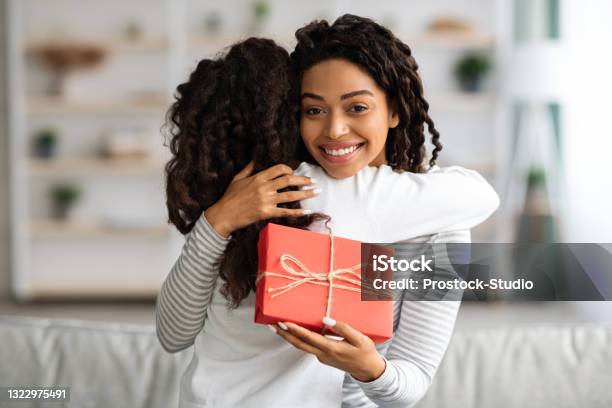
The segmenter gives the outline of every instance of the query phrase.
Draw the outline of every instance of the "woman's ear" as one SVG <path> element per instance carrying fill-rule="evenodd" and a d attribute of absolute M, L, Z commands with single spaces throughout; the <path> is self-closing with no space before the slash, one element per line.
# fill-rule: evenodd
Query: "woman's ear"
<path fill-rule="evenodd" d="M 389 120 L 389 128 L 396 128 L 399 124 L 399 114 L 394 110 L 393 109 L 390 113 Z"/>
<path fill-rule="evenodd" d="M 398 126 L 399 124 L 399 116 L 397 106 L 397 101 L 392 101 L 390 104 L 388 123 L 389 128 L 394 128 Z"/>

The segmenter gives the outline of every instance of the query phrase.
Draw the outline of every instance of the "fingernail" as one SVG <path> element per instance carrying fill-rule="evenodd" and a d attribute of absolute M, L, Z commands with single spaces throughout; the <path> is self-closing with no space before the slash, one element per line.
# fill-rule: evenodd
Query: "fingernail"
<path fill-rule="evenodd" d="M 287 329 L 288 331 L 288 329 L 287 325 L 282 322 L 279 322 L 277 323 L 280 328 L 286 331 Z"/>
<path fill-rule="evenodd" d="M 315 188 L 311 190 L 315 193 L 313 194 L 317 194 L 317 195 L 321 193 L 321 190 L 319 188 Z"/>
<path fill-rule="evenodd" d="M 324 317 L 323 319 L 323 323 L 328 326 L 332 327 L 335 326 L 336 322 L 335 319 L 327 317 Z"/>
<path fill-rule="evenodd" d="M 317 182 L 317 180 L 316 179 L 311 177 L 310 179 L 311 183 L 312 184 L 316 184 Z"/>
<path fill-rule="evenodd" d="M 272 332 L 277 333 L 277 331 L 276 327 L 275 327 L 272 325 L 267 325 L 268 327 Z"/>
<path fill-rule="evenodd" d="M 311 214 L 312 214 L 313 211 L 308 209 L 302 209 L 302 214 L 306 215 Z"/>

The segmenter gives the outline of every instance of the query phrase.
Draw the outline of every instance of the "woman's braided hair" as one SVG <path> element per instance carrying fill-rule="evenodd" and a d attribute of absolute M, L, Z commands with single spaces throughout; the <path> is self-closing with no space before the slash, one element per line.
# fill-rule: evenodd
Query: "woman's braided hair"
<path fill-rule="evenodd" d="M 345 13 L 330 26 L 325 20 L 313 22 L 296 31 L 297 45 L 291 56 L 297 74 L 300 79 L 307 69 L 320 62 L 331 59 L 343 59 L 355 64 L 365 70 L 385 92 L 390 106 L 399 114 L 400 124 L 389 131 L 385 148 L 386 158 L 392 168 L 415 172 L 423 172 L 427 170 L 425 164 L 426 156 L 424 124 L 427 124 L 433 146 L 429 167 L 434 165 L 443 145 L 439 142 L 440 135 L 428 113 L 429 105 L 423 96 L 423 85 L 418 72 L 418 66 L 409 47 L 393 35 L 391 31 L 369 19 Z M 301 149 L 300 155 L 312 161 L 305 149 Z"/>

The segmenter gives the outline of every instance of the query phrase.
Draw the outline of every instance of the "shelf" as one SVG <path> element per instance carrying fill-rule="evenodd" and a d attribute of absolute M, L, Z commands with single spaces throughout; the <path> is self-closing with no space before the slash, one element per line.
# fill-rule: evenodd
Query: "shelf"
<path fill-rule="evenodd" d="M 31 223 L 31 236 L 35 239 L 58 238 L 97 238 L 134 237 L 143 238 L 147 237 L 158 238 L 167 238 L 169 233 L 169 226 L 165 225 L 142 227 L 127 227 L 123 228 L 106 226 L 99 223 L 91 222 L 87 222 L 44 220 L 33 220 Z"/>
<path fill-rule="evenodd" d="M 170 102 L 166 102 L 161 100 L 136 100 L 114 101 L 72 101 L 60 98 L 46 97 L 31 97 L 28 101 L 28 114 L 33 115 L 77 114 L 146 114 L 163 115 L 170 106 Z"/>
<path fill-rule="evenodd" d="M 427 33 L 420 35 L 410 35 L 400 36 L 402 40 L 412 48 L 430 48 L 453 49 L 479 49 L 484 50 L 493 48 L 495 44 L 495 40 L 493 36 L 477 33 Z"/>
<path fill-rule="evenodd" d="M 413 34 L 397 35 L 401 40 L 412 48 L 453 49 L 475 49 L 486 50 L 495 47 L 495 40 L 493 36 L 477 33 L 425 33 L 423 34 Z M 205 48 L 219 50 L 241 40 L 248 38 L 248 33 L 240 36 L 222 35 L 224 34 L 207 36 L 197 34 L 189 36 L 189 48 L 194 49 Z M 284 35 L 280 36 L 271 32 L 270 34 L 263 34 L 264 37 L 272 38 L 281 45 L 294 45 L 296 41 L 293 33 L 288 35 Z"/>
<path fill-rule="evenodd" d="M 188 48 L 192 49 L 211 48 L 217 51 L 229 46 L 236 42 L 248 38 L 248 35 L 237 36 L 223 35 L 213 35 L 209 36 L 199 35 L 192 35 L 188 37 Z M 276 36 L 274 39 L 277 40 Z"/>
<path fill-rule="evenodd" d="M 145 38 L 132 40 L 121 38 L 107 38 L 105 39 L 70 39 L 54 41 L 31 39 L 25 41 L 25 51 L 28 53 L 34 53 L 43 48 L 50 45 L 56 46 L 67 45 L 73 45 L 99 47 L 107 50 L 120 52 L 131 51 L 163 51 L 168 49 L 168 43 L 166 39 L 162 38 Z"/>
<path fill-rule="evenodd" d="M 28 105 L 30 115 L 81 114 L 146 114 L 163 115 L 170 106 L 170 102 L 166 103 L 159 101 L 150 102 L 122 101 L 76 102 L 53 98 L 30 98 Z M 457 91 L 444 93 L 433 93 L 426 96 L 431 106 L 441 108 L 445 110 L 473 110 L 492 109 L 495 102 L 495 94 L 487 92 L 470 93 Z"/>
<path fill-rule="evenodd" d="M 443 168 L 452 166 L 457 165 L 466 169 L 475 171 L 482 175 L 483 177 L 488 178 L 494 176 L 499 169 L 495 162 L 485 160 L 479 163 L 477 162 L 472 163 L 463 161 L 457 156 L 451 156 L 453 157 L 441 159 L 437 161 L 437 165 Z"/>
<path fill-rule="evenodd" d="M 485 162 L 481 163 L 468 164 L 462 167 L 477 171 L 479 173 L 484 177 L 489 177 L 495 175 L 498 170 L 496 163 L 492 162 Z"/>
<path fill-rule="evenodd" d="M 164 167 L 164 163 L 160 161 L 147 159 L 116 159 L 94 158 L 64 158 L 60 159 L 30 159 L 28 167 L 30 176 L 35 177 L 95 176 L 96 175 L 144 175 L 157 176 L 161 177 Z"/>
<path fill-rule="evenodd" d="M 493 110 L 496 102 L 496 95 L 491 92 L 475 92 L 473 93 L 457 91 L 455 92 L 433 93 L 425 95 L 425 98 L 428 102 L 430 106 L 430 110 L 457 111 L 478 111 Z"/>
<path fill-rule="evenodd" d="M 154 300 L 159 292 L 161 286 L 161 282 L 143 282 L 136 286 L 127 287 L 121 284 L 104 286 L 99 285 L 91 286 L 54 286 L 37 283 L 35 283 L 27 290 L 27 299 L 31 300 L 60 301 L 58 302 L 73 301 L 113 300 L 115 301 L 123 299 L 138 300 Z"/>

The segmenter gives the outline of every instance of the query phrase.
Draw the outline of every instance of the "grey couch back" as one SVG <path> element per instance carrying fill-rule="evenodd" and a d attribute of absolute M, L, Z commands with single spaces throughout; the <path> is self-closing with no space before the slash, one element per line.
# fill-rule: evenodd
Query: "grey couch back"
<path fill-rule="evenodd" d="M 0 386 L 24 385 L 71 386 L 71 400 L 69 404 L 53 403 L 54 407 L 86 408 L 90 407 L 127 408 L 167 408 L 177 406 L 178 388 L 180 377 L 192 355 L 193 347 L 176 354 L 168 354 L 159 346 L 153 326 L 91 322 L 87 321 L 25 318 L 21 317 L 0 317 Z M 35 407 L 39 405 L 19 402 L 13 406 L 20 408 Z"/>
<path fill-rule="evenodd" d="M 582 325 L 578 326 L 543 326 L 457 331 L 429 392 L 419 404 L 418 408 L 447 407 L 605 407 L 612 407 L 612 326 Z M 192 347 L 176 354 L 166 354 L 158 343 L 153 326 L 119 324 L 0 316 L 0 385 L 71 386 L 71 400 L 69 404 L 53 404 L 54 407 L 168 408 L 177 406 L 178 389 L 180 378 L 193 353 Z M 39 406 L 35 404 L 0 402 L 0 406 L 25 408 Z"/>

